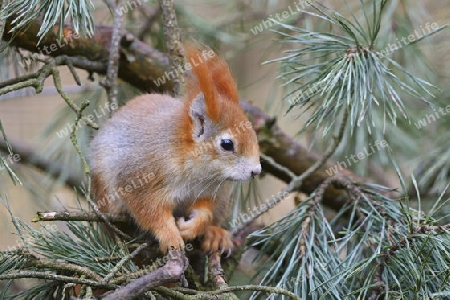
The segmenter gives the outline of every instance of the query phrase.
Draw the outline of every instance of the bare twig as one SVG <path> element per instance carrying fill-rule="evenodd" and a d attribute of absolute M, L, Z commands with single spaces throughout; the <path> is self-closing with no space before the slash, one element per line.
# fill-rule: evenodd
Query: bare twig
<path fill-rule="evenodd" d="M 106 275 L 102 281 L 104 283 L 108 283 L 115 273 L 119 272 L 118 271 L 123 265 L 125 263 L 129 260 L 133 259 L 136 255 L 138 255 L 140 251 L 147 247 L 147 243 L 143 243 L 136 249 L 131 253 L 122 258 L 110 272 L 107 276 Z"/>
<path fill-rule="evenodd" d="M 260 156 L 261 160 L 265 163 L 270 165 L 274 168 L 278 170 L 279 172 L 283 172 L 285 173 L 292 179 L 296 177 L 295 173 L 294 173 L 289 169 L 277 163 L 272 157 L 268 156 L 263 153 L 261 153 Z"/>
<path fill-rule="evenodd" d="M 77 125 L 80 119 L 82 119 L 86 124 L 87 125 L 94 129 L 98 129 L 99 128 L 97 124 L 89 119 L 81 115 L 83 110 L 89 105 L 89 101 L 85 101 L 82 105 L 86 105 L 85 106 L 84 108 L 78 108 L 76 104 L 70 99 L 67 93 L 63 90 L 61 82 L 60 74 L 55 65 L 52 70 L 54 71 L 52 72 L 54 84 L 58 92 L 65 101 L 68 106 L 72 108 L 77 115 L 80 114 L 79 117 L 81 118 L 77 121 Z M 73 130 L 76 130 L 76 127 L 73 127 Z"/>
<path fill-rule="evenodd" d="M 164 34 L 166 41 L 166 45 L 170 61 L 170 68 L 172 73 L 175 74 L 175 78 L 173 80 L 173 92 L 175 96 L 178 96 L 180 92 L 182 78 L 177 70 L 179 65 L 184 65 L 184 58 L 182 53 L 182 49 L 180 39 L 180 34 L 175 11 L 173 0 L 160 0 L 160 4 L 162 13 L 163 27 Z"/>
<path fill-rule="evenodd" d="M 213 282 L 217 289 L 218 288 L 226 287 L 228 286 L 224 277 L 224 272 L 222 266 L 221 268 L 220 259 L 220 251 L 216 251 L 209 255 L 209 266 L 208 266 L 211 277 L 212 275 Z"/>
<path fill-rule="evenodd" d="M 113 29 L 111 35 L 111 42 L 109 52 L 109 58 L 107 70 L 106 74 L 106 78 L 99 83 L 106 89 L 109 104 L 118 107 L 118 101 L 117 97 L 118 93 L 117 83 L 118 75 L 119 62 L 120 50 L 120 40 L 121 36 L 120 33 L 122 25 L 122 14 L 120 10 L 110 7 L 114 12 L 114 16 Z M 116 0 L 116 8 L 120 6 L 122 2 L 121 0 Z M 114 110 L 110 110 L 111 116 Z M 109 4 L 111 7 L 111 0 Z"/>
<path fill-rule="evenodd" d="M 217 299 L 217 295 L 226 294 L 231 292 L 246 291 L 259 291 L 268 293 L 273 294 L 278 294 L 287 296 L 295 300 L 303 300 L 294 293 L 284 289 L 276 287 L 263 286 L 259 285 L 241 285 L 239 286 L 234 286 L 226 287 L 222 289 L 211 291 L 203 291 L 199 292 L 195 295 L 182 298 L 180 299 L 191 299 L 195 300 L 206 299 Z M 189 292 L 185 289 L 181 288 L 175 288 L 176 291 L 185 292 Z M 160 286 L 158 292 L 161 288 Z"/>
<path fill-rule="evenodd" d="M 79 122 L 82 117 L 82 113 L 86 107 L 91 103 L 87 100 L 82 103 L 82 104 L 79 110 L 76 111 L 77 116 L 74 124 L 73 124 L 71 133 L 70 138 L 71 141 L 82 161 L 85 174 L 89 176 L 90 174 L 90 169 L 86 159 L 79 146 L 77 140 L 76 135 L 76 131 Z M 89 183 L 90 179 L 89 181 L 88 179 L 88 185 Z M 67 98 L 69 97 L 66 94 Z M 70 101 L 69 98 L 68 101 Z M 90 190 L 87 191 L 90 192 Z"/>
<path fill-rule="evenodd" d="M 130 282 L 135 279 L 139 278 L 156 270 L 155 265 L 151 265 L 151 266 L 141 269 L 135 272 L 128 273 L 117 277 L 111 280 L 110 279 L 110 283 L 119 285 L 125 283 Z M 120 258 L 116 259 L 119 260 Z"/>
<path fill-rule="evenodd" d="M 0 83 L 0 95 L 6 94 L 10 92 L 28 87 L 32 87 L 35 88 L 36 93 L 41 93 L 43 86 L 43 82 L 50 74 L 50 70 L 47 66 L 47 68 L 42 68 L 35 73 L 29 74 L 19 77 L 9 79 Z"/>
<path fill-rule="evenodd" d="M 345 111 L 339 130 L 338 135 L 334 140 L 332 144 L 320 160 L 316 161 L 311 167 L 302 174 L 294 178 L 291 182 L 286 189 L 286 192 L 290 193 L 291 192 L 298 189 L 302 185 L 303 181 L 316 171 L 323 166 L 326 162 L 333 154 L 336 150 L 342 140 L 345 128 L 347 124 L 348 115 L 348 111 Z"/>
<path fill-rule="evenodd" d="M 143 276 L 127 285 L 120 288 L 102 298 L 106 300 L 120 299 L 125 300 L 132 299 L 155 287 L 157 287 L 167 283 L 174 283 L 179 282 L 182 278 L 183 274 L 187 267 L 188 261 L 184 253 L 178 250 L 170 250 L 168 255 L 169 259 L 165 265 L 148 274 Z"/>
<path fill-rule="evenodd" d="M 17 279 L 30 278 L 43 279 L 64 282 L 80 284 L 84 284 L 93 287 L 103 288 L 112 290 L 117 288 L 117 286 L 110 284 L 101 283 L 94 280 L 87 279 L 74 277 L 63 275 L 55 274 L 46 272 L 30 271 L 20 271 L 12 273 L 4 274 L 0 274 L 0 280 Z"/>
<path fill-rule="evenodd" d="M 63 55 L 58 57 L 44 61 L 44 65 L 39 70 L 34 73 L 17 78 L 11 79 L 0 84 L 0 95 L 28 87 L 32 87 L 35 88 L 36 93 L 40 93 L 44 86 L 44 81 L 52 74 L 55 88 L 68 105 L 70 107 L 77 113 L 80 111 L 76 104 L 72 101 L 62 88 L 61 80 L 59 71 L 57 67 L 59 65 L 68 65 L 70 70 L 76 81 L 80 84 L 79 78 L 73 68 L 73 62 L 66 56 Z M 95 129 L 98 129 L 98 125 L 94 122 L 87 118 L 82 116 L 83 121 L 89 126 Z"/>
<path fill-rule="evenodd" d="M 55 211 L 53 212 L 37 212 L 37 216 L 32 220 L 33 222 L 46 221 L 77 221 L 98 222 L 103 222 L 103 219 L 98 216 L 97 214 L 85 211 L 63 211 L 59 212 Z M 127 222 L 127 217 L 123 215 L 111 214 L 102 214 L 111 222 Z"/>
<path fill-rule="evenodd" d="M 131 237 L 123 232 L 110 222 L 108 218 L 101 212 L 96 204 L 90 198 L 90 196 L 86 199 L 94 211 L 97 216 L 101 219 L 102 219 L 105 224 L 115 233 L 122 238 L 126 240 L 131 240 Z M 90 181 L 90 178 L 87 180 Z"/>
<path fill-rule="evenodd" d="M 61 177 L 63 173 L 65 177 L 63 178 L 66 185 L 72 188 L 78 187 L 83 182 L 83 178 L 78 174 L 72 172 L 68 174 L 64 167 L 58 164 L 56 164 L 52 161 L 44 157 L 38 152 L 37 148 L 31 146 L 20 141 L 9 138 L 8 139 L 11 145 L 14 153 L 20 155 L 20 164 L 28 164 L 42 171 L 56 179 Z M 0 138 L 0 151 L 4 152 L 8 152 L 7 145 L 4 139 Z"/>
<path fill-rule="evenodd" d="M 36 258 L 27 264 L 37 268 L 42 268 L 54 270 L 60 270 L 74 272 L 79 274 L 83 274 L 88 277 L 92 279 L 97 281 L 101 281 L 102 277 L 97 274 L 91 270 L 85 267 L 76 265 L 65 261 L 51 261 L 53 260 L 40 259 L 36 257 Z"/>
<path fill-rule="evenodd" d="M 209 269 L 210 275 L 212 278 L 213 283 L 216 288 L 220 290 L 224 289 L 228 287 L 228 283 L 227 285 L 224 275 L 224 272 L 220 262 L 220 252 L 217 251 L 212 253 L 209 257 Z M 231 293 L 227 294 L 226 295 L 226 299 L 229 300 L 237 300 L 239 299 L 235 294 Z"/>

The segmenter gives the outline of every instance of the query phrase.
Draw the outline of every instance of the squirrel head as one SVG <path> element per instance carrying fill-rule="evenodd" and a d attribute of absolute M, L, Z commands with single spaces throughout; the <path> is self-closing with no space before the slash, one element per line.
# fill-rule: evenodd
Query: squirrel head
<path fill-rule="evenodd" d="M 261 170 L 258 141 L 251 124 L 241 108 L 238 97 L 236 84 L 225 61 L 215 54 L 211 49 L 204 47 L 200 50 L 192 45 L 185 45 L 186 59 L 192 68 L 192 76 L 187 78 L 185 108 L 187 119 L 186 124 L 183 124 L 184 140 L 183 146 L 187 146 L 188 160 L 203 168 L 204 174 L 216 174 L 218 178 L 234 180 L 247 180 L 259 174 Z"/>

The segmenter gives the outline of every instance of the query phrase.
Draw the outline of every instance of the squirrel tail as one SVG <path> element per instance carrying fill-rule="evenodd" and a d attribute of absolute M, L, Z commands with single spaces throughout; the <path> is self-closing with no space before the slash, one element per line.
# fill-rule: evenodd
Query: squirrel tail
<path fill-rule="evenodd" d="M 204 94 L 208 116 L 214 121 L 218 121 L 220 114 L 220 105 L 218 97 L 221 96 L 232 102 L 239 103 L 236 84 L 232 76 L 227 63 L 212 50 L 208 47 L 204 45 L 197 47 L 192 44 L 184 44 L 186 60 L 192 67 L 193 76 L 187 78 L 187 94 L 188 100 L 194 99 L 200 92 Z"/>

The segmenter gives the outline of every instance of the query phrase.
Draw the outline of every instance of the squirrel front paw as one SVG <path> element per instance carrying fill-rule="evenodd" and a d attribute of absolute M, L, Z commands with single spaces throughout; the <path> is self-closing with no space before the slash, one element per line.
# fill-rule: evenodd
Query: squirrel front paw
<path fill-rule="evenodd" d="M 205 231 L 202 246 L 203 251 L 207 253 L 218 251 L 222 254 L 224 253 L 228 256 L 230 255 L 233 248 L 233 244 L 231 234 L 228 230 L 223 229 L 216 226 L 208 226 Z"/>
<path fill-rule="evenodd" d="M 211 216 L 210 212 L 206 212 L 201 210 L 194 210 L 190 215 L 188 221 L 184 217 L 180 217 L 176 222 L 177 227 L 178 227 L 180 232 L 183 239 L 188 240 L 196 239 L 195 238 L 204 234 L 206 229 L 211 222 Z"/>

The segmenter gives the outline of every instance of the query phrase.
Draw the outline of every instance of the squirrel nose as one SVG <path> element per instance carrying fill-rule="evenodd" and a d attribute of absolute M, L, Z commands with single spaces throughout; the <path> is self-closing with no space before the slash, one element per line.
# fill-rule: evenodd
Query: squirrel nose
<path fill-rule="evenodd" d="M 258 166 L 251 171 L 251 176 L 254 177 L 259 174 L 261 173 L 261 166 L 259 163 Z"/>

